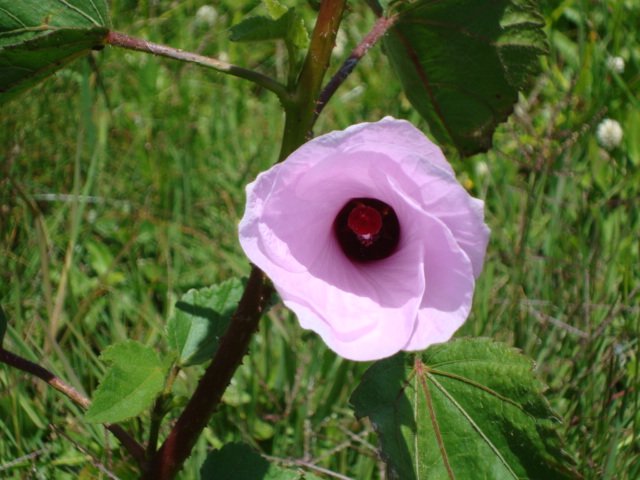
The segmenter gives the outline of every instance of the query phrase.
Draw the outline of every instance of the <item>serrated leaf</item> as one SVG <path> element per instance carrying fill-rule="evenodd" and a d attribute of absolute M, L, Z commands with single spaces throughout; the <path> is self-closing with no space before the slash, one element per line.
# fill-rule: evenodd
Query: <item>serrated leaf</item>
<path fill-rule="evenodd" d="M 109 12 L 107 0 L 46 0 L 30 1 L 0 0 L 0 46 L 12 45 L 45 35 L 59 28 L 76 28 L 107 27 L 109 23 Z"/>
<path fill-rule="evenodd" d="M 170 347 L 177 351 L 182 366 L 199 364 L 211 359 L 217 349 L 219 339 L 225 332 L 230 321 L 230 316 L 234 313 L 243 291 L 243 283 L 237 279 L 231 279 L 220 284 L 205 288 L 189 291 L 176 303 L 174 312 L 169 319 L 167 327 L 168 341 Z"/>
<path fill-rule="evenodd" d="M 301 49 L 306 47 L 308 43 L 308 35 L 302 19 L 296 12 L 294 8 L 285 11 L 287 12 L 276 19 L 259 16 L 250 17 L 231 27 L 229 38 L 232 41 L 245 42 L 278 40 L 281 39 L 291 43 L 296 47 Z"/>
<path fill-rule="evenodd" d="M 229 39 L 233 41 L 245 42 L 283 40 L 289 45 L 294 47 L 299 50 L 306 48 L 309 43 L 309 36 L 303 20 L 296 12 L 294 8 L 288 10 L 281 16 L 275 19 L 259 16 L 250 17 L 231 27 L 230 32 Z"/>
<path fill-rule="evenodd" d="M 401 0 L 390 4 L 390 14 L 398 14 L 398 19 L 383 40 L 385 50 L 410 102 L 427 121 L 433 134 L 439 142 L 455 146 L 463 156 L 487 151 L 491 146 L 493 131 L 509 116 L 518 97 L 518 90 L 524 87 L 527 77 L 539 69 L 538 56 L 548 51 L 544 28 L 544 20 L 538 11 L 535 0 L 458 0 L 440 1 L 422 0 L 411 2 Z"/>
<path fill-rule="evenodd" d="M 201 468 L 200 475 L 201 480 L 320 480 L 317 476 L 307 473 L 281 468 L 269 463 L 266 459 L 245 444 L 237 443 L 225 444 L 220 450 L 215 450 L 210 453 Z"/>
<path fill-rule="evenodd" d="M 167 362 L 161 362 L 159 356 L 152 347 L 130 340 L 110 346 L 102 353 L 100 358 L 106 362 L 113 362 L 94 393 L 92 402 L 89 406 L 85 416 L 86 421 L 92 423 L 111 423 L 118 422 L 137 415 L 147 408 L 162 390 L 164 386 L 168 366 Z"/>
<path fill-rule="evenodd" d="M 294 46 L 300 50 L 306 49 L 309 45 L 309 35 L 307 30 L 303 19 L 297 14 L 293 19 L 291 23 L 289 32 L 288 41 L 291 41 Z"/>
<path fill-rule="evenodd" d="M 270 15 L 273 19 L 277 19 L 283 15 L 287 12 L 288 8 L 276 0 L 263 0 L 262 4 L 263 3 L 266 7 Z"/>
<path fill-rule="evenodd" d="M 1 306 L 0 307 L 0 348 L 2 348 L 3 340 L 7 330 L 7 319 L 5 314 Z"/>
<path fill-rule="evenodd" d="M 101 46 L 108 33 L 109 16 L 107 0 L 39 0 L 35 2 L 8 0 L 0 0 L 0 81 L 0 104 L 5 103 L 61 68 L 72 60 L 88 52 L 93 48 Z"/>
<path fill-rule="evenodd" d="M 275 20 L 262 16 L 254 16 L 245 19 L 230 28 L 229 40 L 237 42 L 265 41 L 272 40 L 283 39 L 287 36 L 289 29 L 289 23 L 286 18 L 282 17 L 279 19 Z"/>
<path fill-rule="evenodd" d="M 581 478 L 573 469 L 571 459 L 562 449 L 557 429 L 562 421 L 550 408 L 542 393 L 545 387 L 532 371 L 533 361 L 505 345 L 486 339 L 460 339 L 434 346 L 419 354 L 400 354 L 376 363 L 366 373 L 351 398 L 357 418 L 368 416 L 380 437 L 382 456 L 387 464 L 389 478 L 407 480 L 489 478 L 493 480 L 558 479 Z"/>

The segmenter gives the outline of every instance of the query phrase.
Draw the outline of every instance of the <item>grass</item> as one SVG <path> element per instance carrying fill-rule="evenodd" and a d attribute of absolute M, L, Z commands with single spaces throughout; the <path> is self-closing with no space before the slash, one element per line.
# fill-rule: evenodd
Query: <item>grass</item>
<path fill-rule="evenodd" d="M 98 354 L 108 345 L 131 337 L 166 351 L 162 331 L 175 300 L 190 288 L 206 286 L 250 270 L 237 242 L 236 227 L 244 206 L 244 186 L 277 158 L 283 118 L 276 98 L 242 81 L 181 64 L 108 48 L 88 60 L 79 61 L 4 108 L 0 144 L 4 160 L 0 188 L 0 300 L 11 322 L 4 346 L 18 354 L 40 362 L 84 392 L 92 392 L 105 370 Z M 536 360 L 551 405 L 566 419 L 562 429 L 569 450 L 586 478 L 629 479 L 640 478 L 640 291 L 640 113 L 640 44 L 637 31 L 640 8 L 630 1 L 541 1 L 552 50 L 530 91 L 524 94 L 508 124 L 499 129 L 491 152 L 464 161 L 449 153 L 459 177 L 474 194 L 484 199 L 492 236 L 485 269 L 477 287 L 473 315 L 458 334 L 491 336 L 521 349 Z M 355 479 L 384 478 L 375 454 L 376 439 L 367 423 L 356 422 L 347 401 L 366 366 L 340 360 L 311 333 L 302 331 L 290 314 L 278 306 L 266 318 L 221 407 L 198 444 L 183 477 L 193 479 L 208 449 L 232 440 L 245 441 L 267 455 L 299 464 L 322 478 L 332 478 L 312 465 Z M 79 408 L 18 371 L 0 367 L 0 478 L 107 478 L 91 463 L 91 453 L 121 478 L 135 478 L 128 460 L 102 428 L 83 424 Z M 115 30 L 209 55 L 228 55 L 232 62 L 270 72 L 281 72 L 283 50 L 228 42 L 224 30 L 257 3 L 248 1 L 238 12 L 234 2 L 220 2 L 216 27 L 210 30 L 193 22 L 199 3 L 112 1 Z M 428 131 L 401 94 L 400 86 L 378 73 L 386 70 L 386 60 L 375 50 L 358 68 L 323 114 L 315 132 L 320 133 L 388 115 L 406 118 Z M 603 117 L 617 119 L 625 130 L 622 145 L 609 152 L 599 147 L 594 130 Z M 355 5 L 345 22 L 347 51 L 365 33 L 372 20 Z M 198 367 L 183 373 L 176 383 L 176 412 L 197 381 Z M 606 66 L 608 56 L 622 56 L 627 64 L 624 73 L 612 73 Z M 131 421 L 126 426 L 142 441 L 146 436 L 145 422 Z"/>

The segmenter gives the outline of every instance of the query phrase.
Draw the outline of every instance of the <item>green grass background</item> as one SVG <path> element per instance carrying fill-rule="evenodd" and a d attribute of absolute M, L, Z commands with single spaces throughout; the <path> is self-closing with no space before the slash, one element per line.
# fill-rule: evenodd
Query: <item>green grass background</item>
<path fill-rule="evenodd" d="M 174 303 L 185 291 L 249 273 L 249 265 L 238 245 L 236 227 L 244 206 L 244 186 L 277 158 L 284 116 L 275 96 L 247 82 L 190 65 L 108 47 L 70 66 L 2 109 L 0 199 L 0 299 L 10 323 L 4 347 L 44 365 L 88 395 L 106 370 L 98 355 L 109 344 L 132 338 L 166 351 L 163 328 Z M 477 287 L 473 313 L 458 335 L 490 336 L 521 349 L 536 360 L 551 405 L 566 419 L 561 431 L 580 471 L 589 479 L 640 479 L 640 378 L 638 348 L 640 329 L 640 38 L 640 4 L 632 0 L 541 1 L 552 51 L 508 122 L 497 131 L 492 152 L 464 160 L 447 151 L 462 184 L 486 202 L 486 216 L 492 232 L 485 269 Z M 223 406 L 204 432 L 182 477 L 194 479 L 208 449 L 233 440 L 244 441 L 270 457 L 283 459 L 323 478 L 384 479 L 371 426 L 354 418 L 347 400 L 367 365 L 343 361 L 327 350 L 314 334 L 303 331 L 282 307 L 271 310 L 225 397 Z M 121 478 L 136 478 L 132 463 L 101 427 L 84 424 L 79 407 L 22 373 L 2 366 L 0 375 L 0 478 L 109 478 L 94 465 L 96 459 Z M 214 56 L 285 79 L 286 51 L 282 45 L 231 44 L 224 29 L 256 9 L 257 1 L 217 1 L 218 20 L 212 27 L 195 22 L 199 1 L 112 0 L 113 28 L 128 34 Z M 390 115 L 407 118 L 426 132 L 429 127 L 412 111 L 378 46 L 364 60 L 326 108 L 315 130 L 317 134 Z M 332 71 L 373 24 L 373 19 L 359 3 L 351 2 Z M 598 146 L 594 129 L 605 116 L 618 120 L 624 129 L 623 144 L 609 152 Z M 199 366 L 183 372 L 176 383 L 175 416 L 198 380 Z M 612 73 L 605 64 L 609 55 L 625 58 L 625 73 Z M 143 418 L 125 424 L 143 442 L 148 427 Z"/>

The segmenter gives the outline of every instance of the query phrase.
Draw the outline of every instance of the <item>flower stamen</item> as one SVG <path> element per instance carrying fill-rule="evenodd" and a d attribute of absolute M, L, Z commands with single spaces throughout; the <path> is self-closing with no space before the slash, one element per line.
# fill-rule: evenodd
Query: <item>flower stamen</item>
<path fill-rule="evenodd" d="M 354 208 L 349 215 L 347 223 L 350 229 L 357 234 L 364 245 L 371 245 L 382 226 L 382 216 L 375 208 L 368 206 L 362 205 Z"/>
<path fill-rule="evenodd" d="M 342 250 L 349 259 L 359 262 L 367 262 L 386 258 L 393 254 L 399 242 L 400 230 L 399 222 L 394 210 L 391 206 L 380 200 L 372 198 L 355 198 L 346 203 L 335 218 L 334 225 L 334 232 Z"/>

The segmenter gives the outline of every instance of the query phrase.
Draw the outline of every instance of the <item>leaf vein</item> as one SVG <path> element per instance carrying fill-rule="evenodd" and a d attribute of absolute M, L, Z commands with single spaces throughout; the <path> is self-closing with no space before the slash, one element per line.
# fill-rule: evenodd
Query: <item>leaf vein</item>
<path fill-rule="evenodd" d="M 426 398 L 432 425 L 435 433 L 444 464 L 450 479 L 455 480 L 455 477 L 452 470 L 444 444 L 439 427 L 428 386 L 425 380 L 425 376 L 429 374 L 424 370 L 425 374 L 419 375 L 419 380 L 424 392 Z M 415 389 L 417 396 L 418 389 Z M 420 368 L 425 369 L 425 365 Z M 416 434 L 416 442 L 418 437 Z M 416 454 L 416 459 L 419 457 Z M 418 451 L 416 447 L 416 452 Z"/>
<path fill-rule="evenodd" d="M 163 373 L 161 371 L 157 371 L 159 372 L 148 376 L 134 388 L 126 395 L 121 397 L 120 401 L 116 403 L 109 408 L 99 413 L 103 415 L 112 411 L 115 409 L 117 410 L 121 405 L 130 399 L 134 397 L 141 391 L 144 391 L 145 387 L 151 382 L 155 381 L 157 377 Z"/>
<path fill-rule="evenodd" d="M 502 395 L 496 391 L 486 386 L 461 376 L 447 372 L 429 369 L 430 373 L 431 373 L 443 376 L 466 383 L 474 387 L 478 388 L 502 401 L 509 403 L 516 407 L 529 416 L 535 420 L 535 417 L 528 412 L 524 407 L 515 401 Z"/>
<path fill-rule="evenodd" d="M 425 374 L 443 394 L 455 407 L 463 416 L 480 436 L 494 453 L 500 460 L 510 474 L 516 479 L 518 478 L 517 474 L 513 471 L 505 459 L 501 454 L 499 450 L 493 443 L 484 433 L 480 427 L 474 421 L 469 414 L 449 393 L 437 380 L 430 372 L 426 372 Z"/>
<path fill-rule="evenodd" d="M 91 0 L 91 4 L 93 8 L 97 14 L 100 19 L 100 20 L 102 23 L 102 25 L 106 25 L 107 23 L 107 19 L 105 19 L 102 15 L 102 13 L 96 4 L 97 3 L 93 0 Z"/>
<path fill-rule="evenodd" d="M 27 25 L 22 22 L 19 18 L 14 15 L 9 11 L 3 8 L 0 8 L 0 12 L 2 12 L 4 13 L 15 21 L 21 25 L 25 28 L 27 28 Z"/>
<path fill-rule="evenodd" d="M 68 8 L 74 11 L 84 17 L 95 25 L 98 26 L 103 26 L 99 23 L 92 17 L 88 14 L 77 7 L 68 3 L 66 0 L 57 0 Z"/>

